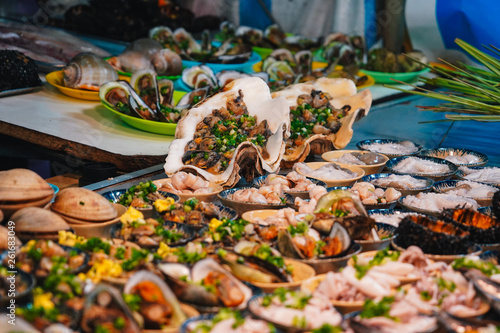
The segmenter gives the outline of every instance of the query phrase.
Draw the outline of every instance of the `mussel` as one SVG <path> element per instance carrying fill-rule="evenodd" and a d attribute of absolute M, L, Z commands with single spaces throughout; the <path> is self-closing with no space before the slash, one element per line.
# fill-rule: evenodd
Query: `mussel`
<path fill-rule="evenodd" d="M 474 286 L 478 292 L 484 296 L 490 303 L 494 310 L 500 315 L 500 283 L 494 281 L 483 274 L 477 270 L 471 270 L 464 274 L 466 277 L 474 283 Z"/>
<path fill-rule="evenodd" d="M 63 78 L 65 87 L 98 91 L 100 86 L 104 83 L 110 81 L 118 80 L 118 75 L 111 65 L 101 58 L 94 54 L 90 53 L 80 53 L 71 59 L 71 60 L 63 70 Z"/>
<path fill-rule="evenodd" d="M 112 82 L 108 82 L 102 85 L 99 92 L 99 96 L 102 102 L 121 113 L 143 119 L 149 120 L 164 121 L 165 117 L 161 116 L 159 111 L 151 109 L 138 95 L 128 82 L 121 80 Z"/>
<path fill-rule="evenodd" d="M 111 328 L 111 332 L 136 333 L 140 333 L 141 331 L 138 325 L 123 299 L 120 292 L 116 289 L 110 286 L 99 284 L 86 297 L 81 322 L 81 328 L 84 333 L 93 333 L 97 331 L 98 327 Z"/>
<path fill-rule="evenodd" d="M 163 263 L 158 265 L 159 269 L 163 272 L 167 282 L 171 287 L 176 295 L 180 300 L 197 306 L 208 307 L 232 307 L 240 309 L 244 309 L 252 295 L 251 289 L 238 280 L 214 260 L 209 258 L 198 261 L 193 265 L 191 269 L 185 265 L 174 263 Z"/>
<path fill-rule="evenodd" d="M 170 288 L 160 277 L 148 271 L 139 271 L 130 277 L 124 288 L 124 294 L 129 295 L 134 295 L 140 298 L 139 308 L 137 310 L 140 326 L 145 329 L 163 329 L 167 327 L 179 327 L 186 318 L 186 315 L 182 312 L 181 307 L 179 302 Z"/>
<path fill-rule="evenodd" d="M 196 89 L 205 87 L 209 86 L 210 87 L 215 87 L 217 79 L 214 73 L 211 68 L 205 65 L 200 65 L 198 66 L 194 66 L 190 68 L 185 69 L 182 74 L 182 79 L 185 84 L 192 89 Z"/>
<path fill-rule="evenodd" d="M 287 270 L 283 259 L 280 253 L 275 249 L 271 248 L 265 244 L 243 240 L 237 243 L 234 247 L 234 252 L 230 252 L 222 251 L 219 255 L 220 260 L 225 264 L 229 266 L 233 274 L 240 279 L 251 283 L 255 282 L 266 283 L 291 282 L 293 281 L 291 274 Z"/>
<path fill-rule="evenodd" d="M 296 227 L 290 226 L 286 229 L 279 230 L 277 244 L 279 250 L 284 256 L 299 259 L 304 259 L 327 258 L 340 256 L 346 252 L 351 246 L 351 239 L 346 229 L 340 223 L 334 223 L 328 236 L 322 238 L 317 231 L 308 227 L 302 222 Z"/>
<path fill-rule="evenodd" d="M 363 205 L 358 196 L 348 191 L 342 190 L 335 190 L 326 194 L 319 199 L 315 209 L 315 217 L 311 227 L 323 233 L 329 233 L 336 222 L 341 224 L 346 229 L 353 240 L 361 240 L 368 239 L 372 230 L 375 226 L 375 221 L 369 217 Z"/>

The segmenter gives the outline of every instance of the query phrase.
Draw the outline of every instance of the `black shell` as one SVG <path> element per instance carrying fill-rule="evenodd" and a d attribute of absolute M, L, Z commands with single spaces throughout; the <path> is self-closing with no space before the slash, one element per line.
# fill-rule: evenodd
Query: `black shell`
<path fill-rule="evenodd" d="M 464 230 L 469 232 L 472 241 L 479 244 L 489 244 L 500 243 L 500 222 L 489 216 L 473 210 L 467 209 L 447 209 L 442 212 L 444 217 L 449 219 L 451 223 Z"/>
<path fill-rule="evenodd" d="M 472 245 L 469 233 L 446 221 L 428 216 L 406 216 L 399 225 L 397 231 L 398 235 L 394 241 L 396 245 L 406 248 L 412 245 L 416 245 L 422 249 L 424 253 L 444 255 L 445 254 L 467 254 L 470 246 Z"/>

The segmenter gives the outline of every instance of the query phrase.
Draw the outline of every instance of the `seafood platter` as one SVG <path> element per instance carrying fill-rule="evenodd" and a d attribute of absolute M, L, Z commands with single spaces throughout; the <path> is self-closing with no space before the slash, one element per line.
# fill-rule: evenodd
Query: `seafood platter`
<path fill-rule="evenodd" d="M 495 185 L 495 167 L 464 166 L 462 179 L 450 179 L 457 171 L 457 165 L 438 157 L 417 155 L 423 148 L 413 143 L 372 140 L 378 151 L 370 151 L 370 142 L 363 142 L 361 151 L 342 151 L 351 140 L 353 122 L 370 112 L 371 98 L 369 91 L 358 92 L 351 80 L 324 78 L 294 85 L 272 94 L 266 82 L 254 76 L 231 80 L 225 87 L 182 111 L 160 178 L 144 179 L 125 188 L 109 188 L 101 194 L 84 188 L 65 188 L 54 194 L 53 188 L 32 171 L 17 169 L 0 172 L 0 209 L 16 228 L 15 252 L 17 321 L 33 332 L 381 332 L 480 331 L 500 326 L 500 254 L 500 192 Z M 158 74 L 148 70 L 131 77 L 131 83 L 117 81 L 105 84 L 100 88 L 111 107 L 140 111 L 152 116 L 165 98 Z M 4 240 L 0 261 L 0 303 L 7 301 L 8 282 L 4 282 L 12 252 Z M 314 155 L 326 157 L 324 162 L 311 162 L 305 159 Z M 9 228 L 1 227 L 0 239 L 8 239 Z M 489 213 L 479 212 L 480 205 L 488 205 Z"/>

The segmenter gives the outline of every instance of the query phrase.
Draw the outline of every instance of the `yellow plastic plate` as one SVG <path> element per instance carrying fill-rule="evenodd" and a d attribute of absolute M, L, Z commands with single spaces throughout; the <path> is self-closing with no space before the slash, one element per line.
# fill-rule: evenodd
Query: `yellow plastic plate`
<path fill-rule="evenodd" d="M 133 127 L 148 132 L 166 135 L 174 135 L 176 128 L 176 124 L 147 120 L 123 114 L 112 108 L 108 106 L 103 103 L 103 104 L 107 109 L 121 118 L 124 122 Z M 174 91 L 174 102 L 177 104 L 180 99 L 186 94 L 186 92 Z"/>
<path fill-rule="evenodd" d="M 100 101 L 99 94 L 99 90 L 95 91 L 80 89 L 70 88 L 65 86 L 63 80 L 63 71 L 62 70 L 56 71 L 50 73 L 46 75 L 46 79 L 49 83 L 55 87 L 62 93 L 66 95 L 74 98 L 95 101 Z M 119 79 L 124 80 L 130 81 L 130 78 L 125 76 L 119 76 Z"/>

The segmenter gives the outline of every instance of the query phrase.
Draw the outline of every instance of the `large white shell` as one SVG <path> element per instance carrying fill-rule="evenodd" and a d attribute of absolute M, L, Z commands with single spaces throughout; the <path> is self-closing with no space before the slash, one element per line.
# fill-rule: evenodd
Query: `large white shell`
<path fill-rule="evenodd" d="M 223 274 L 227 276 L 238 286 L 245 296 L 245 300 L 236 308 L 241 309 L 246 308 L 248 302 L 252 296 L 252 290 L 244 284 L 238 279 L 231 274 L 219 264 L 211 258 L 207 258 L 197 262 L 192 268 L 191 273 L 192 280 L 195 282 L 198 282 L 202 280 L 211 272 L 218 272 Z"/>
<path fill-rule="evenodd" d="M 176 297 L 172 291 L 168 286 L 161 278 L 154 274 L 148 271 L 143 270 L 135 273 L 131 276 L 127 282 L 124 287 L 124 293 L 131 293 L 134 286 L 141 282 L 148 281 L 152 282 L 159 287 L 164 297 L 172 308 L 173 312 L 171 326 L 180 326 L 181 323 L 187 319 L 180 306 L 180 304 Z"/>
<path fill-rule="evenodd" d="M 352 126 L 355 121 L 367 115 L 370 109 L 372 100 L 372 96 L 370 90 L 364 90 L 358 93 L 355 84 L 352 80 L 341 78 L 336 79 L 328 78 L 319 78 L 316 81 L 292 85 L 282 90 L 272 94 L 272 98 L 285 97 L 289 107 L 293 107 L 297 106 L 297 97 L 303 94 L 311 94 L 311 90 L 319 90 L 329 94 L 332 98 L 329 103 L 335 108 L 339 109 L 348 104 L 351 108 L 347 115 L 339 121 L 343 124 L 337 133 L 328 135 L 319 134 L 313 135 L 306 140 L 303 145 L 297 148 L 293 154 L 284 156 L 285 167 L 287 162 L 293 163 L 297 161 L 302 161 L 306 158 L 310 151 L 310 144 L 315 141 L 330 141 L 334 149 L 341 149 L 345 148 L 352 138 L 353 134 Z M 316 155 L 323 153 L 315 151 Z"/>
<path fill-rule="evenodd" d="M 257 161 L 265 171 L 272 173 L 278 170 L 284 152 L 285 144 L 283 137 L 289 137 L 290 120 L 288 103 L 282 98 L 272 99 L 268 86 L 262 79 L 254 77 L 233 80 L 223 90 L 189 110 L 186 116 L 178 123 L 175 135 L 176 139 L 171 143 L 164 167 L 166 173 L 170 176 L 180 170 L 192 170 L 197 172 L 208 181 L 224 185 L 233 175 L 234 164 L 239 151 L 244 148 L 254 150 L 258 157 Z M 259 122 L 266 120 L 273 135 L 268 138 L 266 147 L 269 157 L 264 158 L 253 143 L 245 142 L 238 146 L 228 167 L 222 174 L 215 175 L 194 166 L 183 164 L 182 159 L 186 145 L 194 136 L 197 124 L 200 122 L 214 110 L 226 105 L 228 99 L 237 97 L 240 90 L 243 95 L 243 100 L 250 115 L 257 116 Z"/>

